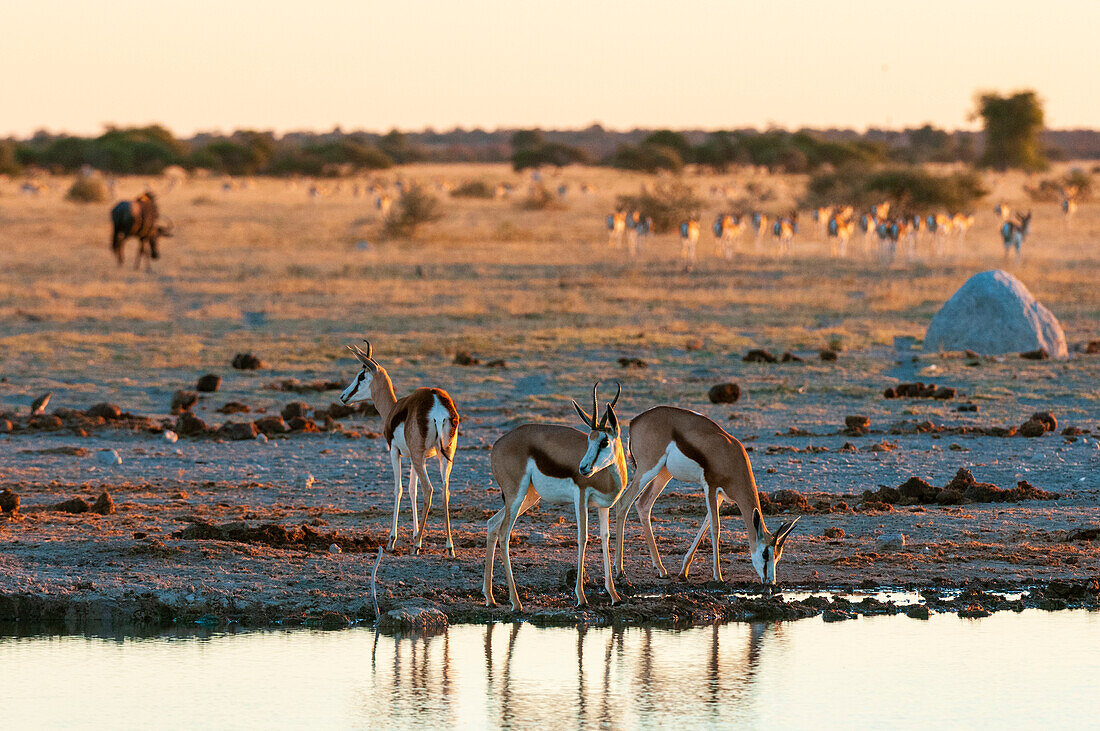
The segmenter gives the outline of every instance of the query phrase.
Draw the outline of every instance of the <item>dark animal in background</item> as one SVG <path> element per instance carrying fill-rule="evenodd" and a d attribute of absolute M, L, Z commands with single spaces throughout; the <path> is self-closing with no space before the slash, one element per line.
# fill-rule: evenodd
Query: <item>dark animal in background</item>
<path fill-rule="evenodd" d="M 151 269 L 151 260 L 159 258 L 158 238 L 172 236 L 172 227 L 170 222 L 162 222 L 158 220 L 159 214 L 154 194 L 147 191 L 133 201 L 122 201 L 115 205 L 110 213 L 113 226 L 112 248 L 120 267 L 124 261 L 123 244 L 128 237 L 136 237 L 139 241 L 139 249 L 134 268 L 139 270 L 143 258 L 147 258 L 147 268 Z"/>

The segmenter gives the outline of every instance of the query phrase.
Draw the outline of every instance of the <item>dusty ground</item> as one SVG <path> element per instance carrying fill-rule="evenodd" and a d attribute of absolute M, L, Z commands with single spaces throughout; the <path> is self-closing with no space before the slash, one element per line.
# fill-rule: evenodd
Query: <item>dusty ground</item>
<path fill-rule="evenodd" d="M 379 578 L 385 603 L 428 598 L 456 616 L 471 616 L 480 597 L 485 520 L 501 503 L 488 468 L 488 446 L 508 428 L 528 420 L 573 423 L 569 398 L 581 398 L 595 379 L 623 381 L 620 413 L 629 417 L 657 403 L 678 404 L 711 415 L 747 444 L 761 491 L 790 490 L 856 507 L 862 491 L 920 476 L 942 486 L 963 466 L 981 480 L 1012 488 L 1019 479 L 1062 495 L 1057 501 L 811 513 L 802 518 L 779 567 L 781 582 L 795 586 L 953 585 L 977 580 L 1018 587 L 1052 579 L 1085 581 L 1100 575 L 1097 541 L 1064 541 L 1071 530 L 1100 524 L 1100 357 L 1076 354 L 1067 361 L 981 360 L 894 351 L 894 335 L 920 336 L 935 310 L 973 272 L 1002 265 L 992 208 L 996 199 L 1037 212 L 1019 276 L 1062 321 L 1072 347 L 1100 336 L 1100 206 L 1086 203 L 1068 228 L 1053 204 L 1031 206 L 1020 194 L 1023 177 L 999 176 L 968 240 L 944 262 L 926 257 L 886 268 L 866 256 L 835 262 L 807 220 L 793 257 L 781 261 L 746 244 L 733 263 L 715 261 L 705 233 L 697 272 L 680 273 L 674 236 L 656 236 L 638 263 L 607 250 L 602 218 L 618 192 L 636 192 L 644 177 L 580 169 L 562 175 L 572 188 L 561 211 L 522 211 L 515 200 L 445 200 L 446 218 L 410 242 L 383 242 L 372 201 L 352 196 L 350 182 L 318 201 L 278 180 L 227 191 L 215 180 L 190 181 L 162 194 L 162 206 L 180 230 L 150 274 L 117 269 L 108 256 L 107 206 L 65 204 L 61 179 L 41 198 L 20 196 L 16 180 L 0 184 L 0 410 L 25 416 L 32 398 L 52 391 L 48 412 L 109 401 L 132 413 L 166 421 L 172 394 L 208 371 L 223 376 L 222 389 L 202 397 L 193 411 L 210 424 L 254 418 L 298 399 L 324 409 L 339 393 L 292 394 L 264 387 L 285 378 L 347 380 L 355 371 L 343 343 L 369 336 L 399 392 L 428 383 L 448 388 L 465 417 L 451 486 L 458 559 L 445 557 L 437 492 L 423 556 L 410 556 L 407 500 L 397 555 L 384 558 Z M 0 522 L 0 607 L 54 612 L 285 617 L 331 612 L 368 614 L 372 546 L 385 537 L 392 508 L 392 482 L 376 416 L 341 420 L 343 431 L 239 442 L 205 438 L 168 443 L 160 434 L 101 428 L 79 437 L 68 429 L 0 435 L 0 483 L 21 495 L 21 515 Z M 516 525 L 513 558 L 520 590 L 530 608 L 568 606 L 561 575 L 575 560 L 576 535 L 570 510 L 536 507 Z M 337 536 L 348 550 L 306 549 L 172 536 L 195 522 L 300 525 Z M 655 508 L 655 526 L 666 566 L 674 572 L 704 511 L 697 490 L 673 483 Z M 684 593 L 710 579 L 709 543 L 699 550 L 689 586 L 655 577 L 634 519 L 626 546 L 630 591 Z M 1018 426 L 1039 409 L 1057 415 L 1059 432 L 1038 438 L 888 432 L 902 420 L 940 426 Z M 417 167 L 378 178 L 413 177 L 427 181 L 524 180 L 502 167 Z M 723 571 L 731 585 L 752 579 L 739 517 L 729 516 L 722 539 Z M 783 206 L 802 182 L 798 178 L 728 177 L 690 179 L 704 197 L 713 184 L 768 186 Z M 912 379 L 952 386 L 961 393 L 951 401 L 882 398 L 884 387 Z M 114 515 L 72 515 L 47 508 L 77 495 L 93 501 L 106 488 L 116 503 Z M 741 363 L 740 355 L 756 346 L 803 355 L 805 364 Z M 736 405 L 710 405 L 706 389 L 722 380 L 739 382 L 744 395 Z M 452 364 L 456 348 L 508 363 L 504 369 Z M 243 350 L 259 354 L 269 367 L 255 372 L 233 371 L 228 361 Z M 873 432 L 859 438 L 840 433 L 847 414 L 868 415 Z M 224 417 L 215 410 L 229 400 L 246 403 L 253 413 Z M 590 542 L 588 577 L 599 582 L 598 539 Z M 149 181 L 135 179 L 119 181 L 118 196 L 135 194 Z M 908 539 L 902 550 L 882 550 L 881 538 L 901 533 Z M 816 351 L 831 344 L 843 348 L 836 363 L 821 362 Z M 1066 425 L 1092 431 L 1071 441 L 1059 435 Z M 640 357 L 648 368 L 620 368 L 620 357 Z M 116 449 L 122 465 L 106 466 L 97 455 Z M 607 601 L 595 584 L 587 592 L 596 607 Z M 648 599 L 633 598 L 626 611 L 641 611 Z M 824 538 L 826 528 L 843 528 L 844 538 Z M 978 412 L 956 412 L 961 402 L 978 404 Z M 707 218 L 725 204 L 711 197 Z M 789 436 L 791 426 L 817 436 Z"/>

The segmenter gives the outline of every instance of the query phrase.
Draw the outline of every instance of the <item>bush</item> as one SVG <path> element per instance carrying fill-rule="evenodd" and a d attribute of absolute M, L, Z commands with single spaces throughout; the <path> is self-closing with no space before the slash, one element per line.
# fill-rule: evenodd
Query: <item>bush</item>
<path fill-rule="evenodd" d="M 68 201 L 79 203 L 98 203 L 108 201 L 108 187 L 105 181 L 97 175 L 86 176 L 82 175 L 75 179 L 65 196 Z"/>
<path fill-rule="evenodd" d="M 16 147 L 15 143 L 8 141 L 0 141 L 0 175 L 18 175 L 22 170 L 22 165 L 20 164 L 16 154 Z"/>
<path fill-rule="evenodd" d="M 528 195 L 519 205 L 523 210 L 560 210 L 566 208 L 557 196 L 543 185 L 537 185 L 532 187 Z"/>
<path fill-rule="evenodd" d="M 618 196 L 616 204 L 620 210 L 638 210 L 642 216 L 652 218 L 655 233 L 661 233 L 673 230 L 683 220 L 697 214 L 702 205 L 702 201 L 696 197 L 693 188 L 677 181 L 666 184 L 660 184 L 650 191 L 643 188 L 638 196 Z"/>
<path fill-rule="evenodd" d="M 495 186 L 483 180 L 467 181 L 450 192 L 451 197 L 462 198 L 491 199 L 495 198 Z"/>
<path fill-rule="evenodd" d="M 1024 188 L 1030 199 L 1036 202 L 1061 202 L 1063 189 L 1076 188 L 1076 201 L 1088 200 L 1091 194 L 1091 176 L 1079 168 L 1075 168 L 1064 176 L 1044 179 L 1035 187 L 1025 185 Z"/>
<path fill-rule="evenodd" d="M 978 175 L 972 171 L 937 177 L 917 167 L 897 168 L 873 171 L 858 165 L 849 165 L 835 172 L 818 174 L 812 177 L 801 205 L 808 207 L 837 204 L 864 206 L 887 200 L 893 204 L 896 210 L 920 213 L 939 210 L 960 211 L 968 208 L 988 193 Z"/>
<path fill-rule="evenodd" d="M 414 235 L 416 230 L 420 225 L 433 222 L 442 218 L 442 208 L 439 200 L 415 183 L 402 193 L 393 209 L 384 221 L 384 231 L 386 235 L 401 238 L 408 238 Z"/>
<path fill-rule="evenodd" d="M 586 161 L 587 157 L 582 150 L 560 143 L 548 142 L 532 147 L 516 149 L 512 156 L 513 168 L 518 171 L 528 168 L 536 168 L 546 165 L 557 167 L 563 167 L 575 163 L 582 163 Z"/>
<path fill-rule="evenodd" d="M 1039 135 L 1044 127 L 1044 110 L 1037 94 L 1032 91 L 1025 91 L 1003 97 L 995 93 L 980 94 L 976 101 L 976 110 L 971 117 L 982 117 L 985 136 L 985 149 L 979 161 L 982 166 L 1001 170 L 1017 168 L 1027 171 L 1037 171 L 1046 169 L 1048 165 Z"/>
<path fill-rule="evenodd" d="M 644 143 L 636 146 L 628 145 L 620 145 L 609 159 L 609 164 L 614 168 L 654 173 L 664 169 L 673 172 L 680 172 L 684 165 L 683 159 L 677 150 L 664 146 Z"/>

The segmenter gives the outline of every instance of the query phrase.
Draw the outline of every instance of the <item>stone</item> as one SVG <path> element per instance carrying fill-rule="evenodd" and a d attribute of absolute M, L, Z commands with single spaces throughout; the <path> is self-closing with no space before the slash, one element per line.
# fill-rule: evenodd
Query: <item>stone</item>
<path fill-rule="evenodd" d="M 227 414 L 246 413 L 250 412 L 250 407 L 243 403 L 235 401 L 229 401 L 217 409 L 217 413 Z"/>
<path fill-rule="evenodd" d="M 98 403 L 86 410 L 85 414 L 90 417 L 97 417 L 109 420 L 119 419 L 122 413 L 120 407 L 112 403 L 105 402 Z"/>
<path fill-rule="evenodd" d="M 215 392 L 219 389 L 221 382 L 221 378 L 215 374 L 207 374 L 200 377 L 196 384 L 196 391 L 207 393 Z"/>
<path fill-rule="evenodd" d="M 306 403 L 299 401 L 295 401 L 285 405 L 281 412 L 282 418 L 288 421 L 297 417 L 307 417 L 310 411 L 310 407 Z"/>
<path fill-rule="evenodd" d="M 842 528 L 836 527 L 827 527 L 823 533 L 824 537 L 832 539 L 840 539 L 845 537 L 846 533 Z"/>
<path fill-rule="evenodd" d="M 171 430 L 165 430 L 163 436 L 166 441 L 170 443 L 175 443 L 178 441 L 179 435 L 175 432 Z"/>
<path fill-rule="evenodd" d="M 278 415 L 269 415 L 256 420 L 253 422 L 260 433 L 267 435 L 272 435 L 283 434 L 290 430 L 284 418 Z"/>
<path fill-rule="evenodd" d="M 18 511 L 20 504 L 20 497 L 9 488 L 5 488 L 0 494 L 0 510 L 3 514 L 12 515 Z"/>
<path fill-rule="evenodd" d="M 182 436 L 193 436 L 203 434 L 207 432 L 208 428 L 205 422 L 191 413 L 187 412 L 180 415 L 175 422 L 174 431 Z"/>
<path fill-rule="evenodd" d="M 893 552 L 904 550 L 906 543 L 906 535 L 900 534 L 892 534 L 881 536 L 876 543 L 876 551 L 880 553 Z"/>
<path fill-rule="evenodd" d="M 778 359 L 769 351 L 765 349 L 750 349 L 742 359 L 743 362 L 759 362 L 776 363 Z"/>
<path fill-rule="evenodd" d="M 173 395 L 170 408 L 170 413 L 174 415 L 190 411 L 198 399 L 197 393 L 189 391 L 177 390 Z"/>
<path fill-rule="evenodd" d="M 255 439 L 259 432 L 255 424 L 251 422 L 238 423 L 230 421 L 223 424 L 217 431 L 217 436 L 229 440 L 248 440 Z"/>
<path fill-rule="evenodd" d="M 295 432 L 318 433 L 320 430 L 314 420 L 303 417 L 294 417 L 288 420 L 288 426 L 291 431 Z"/>
<path fill-rule="evenodd" d="M 1018 433 L 1022 436 L 1030 438 L 1040 437 L 1044 435 L 1047 431 L 1046 425 L 1042 421 L 1035 419 L 1031 419 L 1020 426 Z"/>
<path fill-rule="evenodd" d="M 99 451 L 96 456 L 99 463 L 108 466 L 116 466 L 122 464 L 122 459 L 116 450 L 112 449 Z"/>
<path fill-rule="evenodd" d="M 923 346 L 926 351 L 962 351 L 967 349 L 985 355 L 996 355 L 1044 349 L 1053 357 L 1062 358 L 1068 355 L 1065 335 L 1056 317 L 1033 297 L 1021 281 L 1003 270 L 993 270 L 974 275 L 948 300 L 933 318 L 926 332 Z"/>
<path fill-rule="evenodd" d="M 735 383 L 722 383 L 711 387 L 708 392 L 708 397 L 711 403 L 736 403 L 739 399 L 741 394 L 741 390 L 739 385 Z"/>
<path fill-rule="evenodd" d="M 1050 412 L 1044 412 L 1035 412 L 1031 417 L 1032 420 L 1036 420 L 1042 422 L 1047 431 L 1057 431 L 1058 425 L 1056 417 Z"/>
<path fill-rule="evenodd" d="M 918 604 L 910 607 L 906 612 L 906 616 L 916 619 L 925 620 L 930 619 L 931 614 L 927 606 Z"/>
<path fill-rule="evenodd" d="M 52 510 L 76 514 L 88 512 L 91 507 L 86 501 L 78 497 L 54 505 Z"/>
<path fill-rule="evenodd" d="M 472 355 L 468 351 L 462 350 L 458 350 L 455 354 L 453 362 L 454 364 L 462 366 L 471 366 L 480 364 L 480 360 Z"/>
<path fill-rule="evenodd" d="M 234 369 L 243 370 L 256 370 L 264 368 L 266 366 L 260 358 L 251 353 L 239 353 L 234 356 L 231 364 Z"/>
<path fill-rule="evenodd" d="M 829 349 L 824 349 L 819 352 L 820 361 L 831 362 L 835 361 L 839 358 L 837 352 Z"/>

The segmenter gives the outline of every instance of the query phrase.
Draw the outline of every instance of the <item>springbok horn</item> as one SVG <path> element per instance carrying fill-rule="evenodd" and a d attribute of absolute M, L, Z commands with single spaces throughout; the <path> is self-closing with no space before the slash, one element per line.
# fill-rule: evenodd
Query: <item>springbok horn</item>
<path fill-rule="evenodd" d="M 366 359 L 364 354 L 362 352 L 357 346 L 347 345 L 347 349 L 351 351 L 356 357 L 360 362 L 366 363 Z"/>
<path fill-rule="evenodd" d="M 593 418 L 590 418 L 574 399 L 572 403 L 579 416 L 581 417 L 583 422 L 590 428 L 594 428 Z"/>
<path fill-rule="evenodd" d="M 599 383 L 598 381 L 594 383 L 592 397 L 592 423 L 594 427 L 596 425 L 596 421 L 599 417 L 597 391 Z"/>
<path fill-rule="evenodd" d="M 372 359 L 373 349 L 369 341 L 365 339 L 363 340 L 367 345 L 366 357 L 369 359 Z"/>
<path fill-rule="evenodd" d="M 615 396 L 608 405 L 612 408 L 616 405 L 620 395 L 621 395 L 621 382 L 616 381 L 617 392 Z"/>

